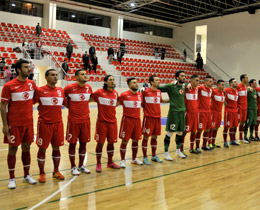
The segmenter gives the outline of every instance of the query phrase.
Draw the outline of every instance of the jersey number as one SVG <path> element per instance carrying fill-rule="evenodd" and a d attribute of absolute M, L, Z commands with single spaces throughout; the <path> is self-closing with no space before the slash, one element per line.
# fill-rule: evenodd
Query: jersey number
<path fill-rule="evenodd" d="M 15 136 L 13 135 L 11 135 L 9 141 L 10 143 L 14 144 L 15 142 Z"/>
<path fill-rule="evenodd" d="M 175 124 L 171 124 L 170 127 L 171 130 L 175 130 Z"/>
<path fill-rule="evenodd" d="M 42 146 L 43 142 L 43 140 L 44 139 L 40 138 L 38 140 L 38 145 L 41 146 Z"/>

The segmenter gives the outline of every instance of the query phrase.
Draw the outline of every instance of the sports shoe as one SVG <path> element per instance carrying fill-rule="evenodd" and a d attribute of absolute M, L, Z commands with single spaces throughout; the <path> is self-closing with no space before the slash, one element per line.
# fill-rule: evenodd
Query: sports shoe
<path fill-rule="evenodd" d="M 229 146 L 227 142 L 224 142 L 224 146 L 225 148 L 229 148 Z"/>
<path fill-rule="evenodd" d="M 9 180 L 8 187 L 10 189 L 15 189 L 16 187 L 16 183 L 15 178 L 13 178 Z"/>
<path fill-rule="evenodd" d="M 144 157 L 143 160 L 143 164 L 147 165 L 151 165 L 151 164 L 147 157 Z M 152 161 L 152 158 L 151 159 Z"/>
<path fill-rule="evenodd" d="M 71 173 L 73 176 L 77 176 L 81 174 L 80 173 L 79 169 L 75 166 L 72 168 L 71 169 Z"/>
<path fill-rule="evenodd" d="M 221 148 L 221 146 L 216 144 L 213 144 L 214 148 Z"/>
<path fill-rule="evenodd" d="M 28 183 L 32 185 L 33 185 L 37 183 L 37 181 L 33 179 L 31 175 L 27 175 L 24 179 L 23 177 L 23 181 L 24 183 Z"/>
<path fill-rule="evenodd" d="M 125 168 L 126 167 L 125 160 L 121 160 L 120 162 L 120 166 L 121 168 Z"/>
<path fill-rule="evenodd" d="M 239 146 L 240 144 L 235 140 L 231 142 L 230 140 L 230 145 Z"/>
<path fill-rule="evenodd" d="M 53 172 L 53 178 L 55 178 L 59 180 L 64 180 L 65 178 L 58 170 L 57 172 Z"/>
<path fill-rule="evenodd" d="M 173 161 L 173 159 L 170 155 L 169 152 L 165 152 L 164 155 L 164 159 L 169 161 Z"/>
<path fill-rule="evenodd" d="M 176 157 L 181 157 L 179 158 L 185 159 L 187 157 L 179 150 L 181 149 L 177 149 L 176 152 Z"/>
<path fill-rule="evenodd" d="M 143 165 L 143 162 L 137 159 L 137 158 L 134 160 L 132 160 L 131 164 L 139 165 Z"/>
<path fill-rule="evenodd" d="M 207 147 L 201 147 L 202 150 L 206 151 L 210 151 L 211 150 L 209 146 L 205 146 Z"/>
<path fill-rule="evenodd" d="M 113 162 L 112 163 L 108 163 L 107 166 L 107 168 L 120 169 L 120 166 L 116 164 Z"/>
<path fill-rule="evenodd" d="M 257 135 L 255 138 L 255 141 L 260 141 L 260 139 Z"/>
<path fill-rule="evenodd" d="M 156 155 L 152 157 L 151 160 L 155 162 L 162 163 L 164 161 L 162 160 Z"/>
<path fill-rule="evenodd" d="M 96 170 L 97 173 L 101 173 L 102 172 L 102 168 L 100 162 L 98 165 L 97 163 Z"/>
<path fill-rule="evenodd" d="M 40 174 L 39 180 L 38 178 L 39 183 L 45 183 L 46 181 L 45 174 Z"/>
<path fill-rule="evenodd" d="M 214 149 L 214 146 L 211 144 L 208 145 L 211 151 L 212 150 Z"/>
<path fill-rule="evenodd" d="M 195 149 L 190 149 L 189 152 L 194 154 L 198 154 L 197 150 Z"/>
<path fill-rule="evenodd" d="M 255 139 L 252 135 L 250 138 L 249 136 L 249 141 L 255 141 Z"/>
<path fill-rule="evenodd" d="M 86 173 L 86 174 L 90 174 L 92 172 L 84 166 L 82 166 L 78 168 L 79 172 Z"/>
<path fill-rule="evenodd" d="M 201 148 L 196 148 L 197 154 L 201 154 L 202 153 L 200 149 Z"/>
<path fill-rule="evenodd" d="M 246 138 L 239 141 L 246 144 L 250 143 L 248 139 Z"/>
<path fill-rule="evenodd" d="M 181 151 L 183 154 L 184 155 L 187 157 L 189 156 L 183 151 Z"/>

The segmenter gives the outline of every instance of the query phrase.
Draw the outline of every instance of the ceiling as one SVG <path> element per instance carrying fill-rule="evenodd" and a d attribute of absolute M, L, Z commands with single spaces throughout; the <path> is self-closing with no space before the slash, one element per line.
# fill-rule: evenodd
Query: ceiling
<path fill-rule="evenodd" d="M 222 16 L 230 14 L 237 13 L 250 10 L 259 9 L 260 7 L 260 0 L 71 0 L 77 2 L 85 3 L 89 5 L 98 6 L 106 8 L 113 9 L 152 18 L 168 21 L 180 24 L 213 17 Z"/>

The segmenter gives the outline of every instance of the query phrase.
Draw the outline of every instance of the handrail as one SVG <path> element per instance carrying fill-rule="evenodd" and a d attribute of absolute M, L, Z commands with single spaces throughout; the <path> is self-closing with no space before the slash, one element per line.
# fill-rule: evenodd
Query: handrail
<path fill-rule="evenodd" d="M 49 55 L 50 54 L 52 58 L 50 59 L 55 63 L 53 64 L 58 64 L 58 66 L 62 72 L 62 76 L 63 75 L 67 76 L 67 74 L 64 69 L 63 70 L 61 63 L 60 65 L 60 61 L 59 63 L 56 57 L 52 52 L 53 51 L 49 51 Z"/>
<path fill-rule="evenodd" d="M 206 59 L 207 59 L 213 64 L 221 71 L 228 77 L 231 78 L 231 76 L 229 75 L 220 67 L 207 56 L 206 55 Z M 186 43 L 182 41 L 181 43 L 191 51 L 192 51 L 193 54 L 194 52 Z"/>

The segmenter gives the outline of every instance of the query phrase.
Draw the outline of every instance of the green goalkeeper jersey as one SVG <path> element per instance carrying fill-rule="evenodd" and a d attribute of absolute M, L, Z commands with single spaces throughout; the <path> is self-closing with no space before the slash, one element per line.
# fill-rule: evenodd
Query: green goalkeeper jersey
<path fill-rule="evenodd" d="M 159 88 L 161 91 L 162 92 L 167 92 L 168 95 L 170 100 L 170 109 L 173 111 L 185 111 L 185 104 L 184 100 L 185 90 L 186 85 L 184 82 L 182 85 L 178 85 L 177 83 L 175 84 L 168 84 L 160 86 Z"/>
<path fill-rule="evenodd" d="M 252 92 L 249 90 L 247 90 L 247 109 L 253 110 L 257 110 L 257 94 L 256 90 L 252 90 L 254 91 Z"/>

